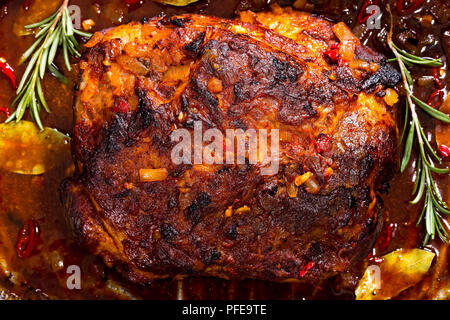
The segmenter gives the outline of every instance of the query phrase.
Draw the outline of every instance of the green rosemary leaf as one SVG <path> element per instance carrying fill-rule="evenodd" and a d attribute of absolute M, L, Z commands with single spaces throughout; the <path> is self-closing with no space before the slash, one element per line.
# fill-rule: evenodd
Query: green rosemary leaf
<path fill-rule="evenodd" d="M 49 51 L 47 65 L 51 65 L 53 62 L 56 55 L 56 52 L 58 48 L 59 44 L 59 42 L 58 41 L 54 41 L 51 46 Z M 56 34 L 55 38 L 60 38 L 60 34 L 62 33 L 62 28 L 61 26 L 56 29 L 55 34 Z M 44 61 L 46 61 L 45 59 Z"/>
<path fill-rule="evenodd" d="M 441 219 L 438 215 L 436 221 L 437 219 L 438 226 L 437 230 L 438 230 L 440 238 L 444 243 L 448 243 L 448 240 L 449 236 L 445 228 L 442 223 Z M 441 229 L 441 233 L 440 231 Z"/>
<path fill-rule="evenodd" d="M 38 27 L 51 21 L 55 18 L 58 13 L 59 12 L 55 12 L 55 13 L 48 17 L 43 20 L 33 24 L 30 24 L 23 27 L 26 29 L 33 29 Z"/>
<path fill-rule="evenodd" d="M 420 181 L 421 174 L 422 170 L 422 161 L 420 157 L 417 158 L 416 169 L 416 177 L 413 190 L 412 193 L 413 195 L 416 194 Z"/>
<path fill-rule="evenodd" d="M 93 35 L 91 33 L 87 33 L 79 30 L 77 29 L 72 30 L 75 32 L 73 33 L 80 35 L 80 36 L 89 38 Z"/>
<path fill-rule="evenodd" d="M 19 65 L 23 64 L 33 53 L 37 46 L 42 42 L 43 38 L 39 38 L 31 45 L 29 49 L 27 49 L 23 55 L 22 54 L 21 58 L 19 62 Z"/>
<path fill-rule="evenodd" d="M 435 235 L 435 226 L 434 213 L 432 201 L 430 200 L 430 196 L 428 192 L 427 193 L 425 203 L 426 209 L 425 216 L 426 216 L 425 220 L 426 230 L 427 234 L 429 234 L 431 239 L 434 239 Z"/>
<path fill-rule="evenodd" d="M 430 144 L 427 137 L 426 136 L 422 127 L 422 126 L 419 125 L 418 128 L 420 133 L 422 137 L 426 147 L 428 151 L 435 159 L 437 161 L 440 163 L 442 162 L 441 158 L 439 157 Z"/>
<path fill-rule="evenodd" d="M 425 205 L 424 205 L 421 211 L 421 214 L 420 214 L 416 224 L 417 227 L 421 225 L 419 224 L 421 224 L 424 217 L 424 216 L 426 209 Z"/>
<path fill-rule="evenodd" d="M 450 123 L 450 116 L 440 111 L 433 108 L 421 100 L 416 97 L 407 89 L 413 101 L 424 111 L 434 118 L 438 120 L 442 121 L 446 123 Z"/>
<path fill-rule="evenodd" d="M 409 104 L 408 101 L 406 101 L 405 106 L 404 118 L 404 122 L 401 136 L 400 137 L 399 142 L 402 143 L 405 136 L 405 135 L 407 128 L 409 115 L 408 112 L 409 108 Z"/>
<path fill-rule="evenodd" d="M 66 84 L 68 84 L 68 80 L 54 65 L 54 64 L 47 66 L 49 70 L 53 75 L 54 76 L 63 83 Z"/>
<path fill-rule="evenodd" d="M 431 179 L 431 182 L 433 194 L 437 195 L 436 196 L 436 199 L 440 204 L 443 208 L 450 210 L 450 209 L 446 203 L 442 200 L 440 193 L 437 187 L 434 179 Z"/>
<path fill-rule="evenodd" d="M 411 125 L 409 130 L 407 138 L 405 144 L 404 154 L 402 158 L 400 171 L 403 173 L 407 166 L 409 162 L 411 155 L 412 146 L 414 138 L 414 125 Z"/>
<path fill-rule="evenodd" d="M 71 20 L 70 14 L 67 8 L 64 13 L 65 19 L 65 24 L 64 22 L 66 29 L 66 36 L 73 36 L 74 32 L 74 30 Z"/>
<path fill-rule="evenodd" d="M 37 51 L 31 58 L 28 64 L 22 77 L 16 92 L 17 94 L 20 93 L 24 86 L 26 82 L 29 75 L 33 69 L 34 65 L 35 65 L 38 58 L 40 54 L 40 51 Z"/>
<path fill-rule="evenodd" d="M 401 56 L 401 58 L 404 62 L 408 62 L 414 64 L 423 65 L 433 67 L 439 67 L 443 65 L 439 60 L 424 60 L 426 59 L 421 60 L 417 60 L 406 57 L 405 56 Z"/>
<path fill-rule="evenodd" d="M 405 58 L 405 59 L 410 61 L 411 63 L 418 64 L 436 63 L 439 64 L 435 66 L 442 66 L 443 64 L 440 59 L 429 59 L 413 55 L 401 49 L 396 45 L 392 42 L 393 47 L 399 52 L 402 57 L 400 58 Z"/>
<path fill-rule="evenodd" d="M 54 26 L 48 31 L 50 32 L 46 40 L 43 45 L 44 48 L 47 48 L 51 46 L 57 35 L 57 31 L 59 29 L 54 27 Z"/>
<path fill-rule="evenodd" d="M 403 68 L 405 76 L 406 76 L 407 83 L 411 86 L 413 86 L 413 80 L 411 75 L 409 71 L 405 66 L 404 60 L 403 62 L 401 59 L 399 63 L 402 68 Z"/>
<path fill-rule="evenodd" d="M 434 166 L 429 162 L 425 153 L 425 152 L 423 144 L 419 144 L 420 155 L 426 167 L 426 169 L 428 169 L 435 173 L 440 174 L 445 174 L 450 173 L 450 168 L 438 168 Z"/>
<path fill-rule="evenodd" d="M 67 71 L 71 71 L 71 67 L 68 54 L 67 43 L 66 39 L 64 39 L 63 42 L 63 55 L 66 67 L 69 70 Z"/>
<path fill-rule="evenodd" d="M 42 85 L 40 79 L 38 79 L 37 82 L 37 91 L 39 99 L 41 104 L 48 113 L 50 113 L 51 112 L 45 99 L 44 93 L 43 92 Z"/>
<path fill-rule="evenodd" d="M 40 119 L 39 114 L 39 108 L 36 100 L 36 96 L 34 91 L 33 90 L 32 96 L 31 109 L 33 116 L 34 120 L 40 129 L 43 130 L 44 128 Z"/>
<path fill-rule="evenodd" d="M 44 37 L 42 36 L 51 28 L 52 24 L 49 24 L 44 26 L 38 31 L 39 32 L 35 35 L 35 39 L 36 38 Z"/>
<path fill-rule="evenodd" d="M 46 68 L 46 64 L 41 62 L 39 70 L 40 75 L 40 79 L 44 79 L 43 78 L 45 74 Z M 42 56 L 41 58 L 43 62 L 47 61 L 47 58 L 49 53 L 49 49 L 43 49 Z"/>
<path fill-rule="evenodd" d="M 426 174 L 425 169 L 424 167 L 419 178 L 418 176 L 419 182 L 419 186 L 418 190 L 414 199 L 409 202 L 412 204 L 416 204 L 421 200 L 424 193 L 425 187 L 425 182 Z"/>
<path fill-rule="evenodd" d="M 450 210 L 447 209 L 442 206 L 436 198 L 433 192 L 430 190 L 432 201 L 435 207 L 437 207 L 438 211 L 447 215 L 450 215 Z"/>

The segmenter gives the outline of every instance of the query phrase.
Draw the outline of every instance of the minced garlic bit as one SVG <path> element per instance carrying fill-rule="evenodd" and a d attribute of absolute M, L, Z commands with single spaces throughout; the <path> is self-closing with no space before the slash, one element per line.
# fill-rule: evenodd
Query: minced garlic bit
<path fill-rule="evenodd" d="M 304 183 L 311 178 L 312 174 L 311 172 L 307 172 L 300 176 L 297 176 L 295 179 L 295 184 L 296 186 L 300 186 Z"/>
<path fill-rule="evenodd" d="M 140 169 L 139 171 L 140 181 L 143 182 L 147 182 L 162 181 L 166 179 L 168 175 L 168 172 L 166 168 L 160 168 L 158 169 Z"/>
<path fill-rule="evenodd" d="M 387 89 L 386 90 L 386 94 L 384 97 L 384 101 L 385 101 L 387 105 L 392 106 L 396 103 L 398 102 L 398 95 L 396 91 L 393 89 L 389 88 Z"/>

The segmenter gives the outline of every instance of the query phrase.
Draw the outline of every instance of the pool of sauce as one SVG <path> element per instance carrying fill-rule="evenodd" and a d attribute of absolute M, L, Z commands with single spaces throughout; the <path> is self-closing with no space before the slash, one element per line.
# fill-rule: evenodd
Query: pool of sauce
<path fill-rule="evenodd" d="M 193 277 L 182 280 L 169 279 L 156 281 L 145 289 L 125 282 L 112 271 L 107 269 L 99 259 L 87 253 L 76 241 L 67 227 L 58 191 L 61 180 L 71 174 L 72 163 L 69 156 L 63 163 L 42 175 L 36 176 L 20 175 L 0 170 L 0 299 L 114 299 L 118 298 L 145 299 L 354 299 L 353 292 L 349 288 L 365 270 L 367 260 L 359 263 L 345 281 L 334 279 L 315 285 L 296 283 L 274 283 L 255 280 L 229 281 L 212 278 Z M 71 4 L 81 7 L 82 20 L 91 19 L 96 23 L 91 32 L 161 14 L 170 15 L 189 12 L 232 18 L 241 10 L 263 10 L 268 8 L 270 0 L 203 0 L 186 7 L 173 7 L 146 0 L 132 6 L 127 6 L 124 0 L 72 0 Z M 380 256 L 399 248 L 422 247 L 423 229 L 415 226 L 422 204 L 410 205 L 415 159 L 403 175 L 398 174 L 386 189 L 388 193 L 383 195 L 385 221 L 381 237 L 374 249 L 374 256 Z M 450 14 L 441 13 L 447 0 L 426 0 L 420 10 L 404 16 L 398 16 L 394 9 L 394 41 L 402 43 L 415 54 L 446 59 L 450 52 Z M 15 70 L 16 78 L 20 79 L 25 66 L 18 66 L 19 57 L 32 43 L 34 37 L 23 35 L 22 25 L 47 17 L 58 7 L 61 1 L 49 0 L 25 0 L 28 5 L 25 11 L 22 1 L 0 1 L 0 56 L 5 58 Z M 333 22 L 344 21 L 365 44 L 389 56 L 386 39 L 389 16 L 385 9 L 388 2 L 393 9 L 397 0 L 379 1 L 382 11 L 381 30 L 367 30 L 359 24 L 357 18 L 364 1 L 360 0 L 309 0 L 307 9 Z M 73 121 L 72 111 L 73 89 L 78 78 L 77 61 L 73 60 L 74 69 L 70 72 L 62 68 L 63 73 L 70 79 L 67 86 L 47 74 L 43 83 L 46 99 L 53 113 L 41 113 L 43 123 L 68 135 L 72 135 Z M 405 291 L 397 299 L 431 299 L 448 295 L 450 285 L 448 246 L 437 239 L 426 245 L 427 249 L 435 252 L 437 256 L 430 271 L 419 284 Z M 16 252 L 16 244 L 19 231 L 28 219 L 34 219 L 39 227 L 39 244 L 29 258 L 19 258 Z M 66 283 L 68 275 L 65 271 L 69 265 L 80 265 L 82 274 L 81 290 L 68 290 Z M 5 76 L 0 76 L 0 106 L 9 106 L 14 98 L 14 92 Z M 449 176 L 436 177 L 443 198 L 450 202 Z M 432 82 L 427 85 L 415 87 L 415 95 L 425 100 L 434 90 Z M 421 113 L 422 120 L 433 143 L 434 123 Z M 412 73 L 417 77 L 431 76 L 431 68 L 415 68 Z M 443 82 L 446 92 L 449 85 L 448 65 Z M 63 66 L 62 56 L 58 56 L 56 62 L 58 66 Z M 281 0 L 280 5 L 292 5 L 289 0 Z M 384 241 L 388 232 L 392 235 L 389 242 Z M 4 122 L 5 116 L 0 113 L 0 121 Z"/>

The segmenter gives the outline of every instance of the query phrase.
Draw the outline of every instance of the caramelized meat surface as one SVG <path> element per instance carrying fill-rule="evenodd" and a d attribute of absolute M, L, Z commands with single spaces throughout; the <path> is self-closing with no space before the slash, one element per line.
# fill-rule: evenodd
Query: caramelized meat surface
<path fill-rule="evenodd" d="M 343 23 L 334 25 L 322 19 L 288 9 L 259 13 L 245 12 L 235 21 L 197 15 L 184 15 L 170 18 L 160 17 L 117 27 L 94 35 L 80 65 L 82 73 L 75 103 L 75 134 L 72 147 L 76 168 L 75 176 L 63 182 L 61 192 L 68 219 L 74 231 L 87 248 L 132 281 L 145 284 L 156 278 L 191 274 L 233 279 L 252 278 L 280 281 L 296 279 L 316 281 L 346 270 L 368 254 L 381 226 L 381 207 L 376 194 L 382 184 L 390 179 L 397 166 L 397 131 L 393 108 L 385 103 L 385 98 L 399 80 L 399 76 L 383 57 L 359 43 Z M 203 129 L 216 128 L 224 133 L 228 129 L 280 129 L 279 171 L 272 175 L 261 175 L 261 164 L 174 164 L 170 154 L 176 142 L 169 137 L 176 128 L 186 128 L 192 133 L 195 121 L 200 121 Z M 140 169 L 167 169 L 167 177 L 159 181 L 143 182 L 139 176 Z"/>

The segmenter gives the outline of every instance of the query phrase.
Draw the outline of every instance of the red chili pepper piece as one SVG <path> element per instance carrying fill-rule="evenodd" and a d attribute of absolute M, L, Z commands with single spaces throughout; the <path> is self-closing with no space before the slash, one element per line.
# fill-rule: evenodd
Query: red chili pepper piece
<path fill-rule="evenodd" d="M 375 256 L 375 249 L 373 249 L 369 254 L 367 257 L 367 260 L 372 263 L 377 263 L 377 264 L 382 262 L 383 260 L 384 259 Z"/>
<path fill-rule="evenodd" d="M 12 68 L 7 62 L 4 58 L 1 57 L 0 60 L 0 69 L 3 74 L 7 76 L 10 81 L 13 88 L 13 89 L 17 89 L 17 86 L 14 74 L 14 70 Z"/>
<path fill-rule="evenodd" d="M 431 94 L 427 102 L 427 104 L 434 108 L 437 108 L 442 104 L 443 100 L 443 92 L 441 89 L 437 89 Z M 438 96 L 438 100 L 434 103 L 432 104 L 433 99 L 436 97 L 437 96 Z"/>
<path fill-rule="evenodd" d="M 335 42 L 331 45 L 331 49 L 339 49 L 340 43 L 339 42 Z"/>
<path fill-rule="evenodd" d="M 331 49 L 326 51 L 325 50 L 324 54 L 330 61 L 332 63 L 337 63 L 339 58 L 339 50 L 337 49 Z"/>
<path fill-rule="evenodd" d="M 315 144 L 315 148 L 317 153 L 321 154 L 325 152 L 330 151 L 332 147 L 332 141 L 330 137 L 325 134 L 321 133 L 316 139 Z"/>
<path fill-rule="evenodd" d="M 21 229 L 19 232 L 16 248 L 17 255 L 21 258 L 25 258 L 30 257 L 36 247 L 38 236 L 39 229 L 37 223 L 33 219 L 29 219 L 25 225 Z"/>
<path fill-rule="evenodd" d="M 448 146 L 444 145 L 440 145 L 439 148 L 440 153 L 446 158 L 450 157 L 450 148 Z"/>
<path fill-rule="evenodd" d="M 300 271 L 299 276 L 301 278 L 303 278 L 310 269 L 314 267 L 316 263 L 312 261 L 310 262 Z"/>
<path fill-rule="evenodd" d="M 436 67 L 434 67 L 432 68 L 433 72 L 433 77 L 435 81 L 438 86 L 438 87 L 442 89 L 443 87 L 443 86 L 440 81 L 440 68 Z"/>
<path fill-rule="evenodd" d="M 371 5 L 379 5 L 379 0 L 365 0 L 358 15 L 357 20 L 359 24 L 362 24 L 368 20 L 368 18 L 375 14 L 375 11 L 372 11 L 369 15 L 366 11 L 367 7 Z"/>
<path fill-rule="evenodd" d="M 406 1 L 408 0 L 397 0 L 396 10 L 399 15 L 403 15 L 408 14 L 418 9 L 425 1 L 426 0 L 416 0 L 410 1 L 413 3 L 408 6 L 406 5 Z"/>
<path fill-rule="evenodd" d="M 113 108 L 111 109 L 115 112 L 120 113 L 125 113 L 129 111 L 129 103 L 124 98 L 120 97 L 115 100 L 115 104 Z"/>
<path fill-rule="evenodd" d="M 138 3 L 140 0 L 125 0 L 125 3 L 129 5 L 133 5 Z"/>
<path fill-rule="evenodd" d="M 8 108 L 4 107 L 1 107 L 0 105 L 0 112 L 1 112 L 5 113 L 8 118 L 10 116 L 10 112 Z"/>

